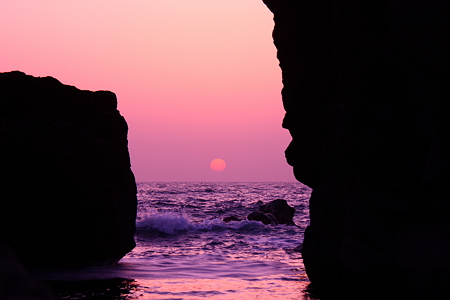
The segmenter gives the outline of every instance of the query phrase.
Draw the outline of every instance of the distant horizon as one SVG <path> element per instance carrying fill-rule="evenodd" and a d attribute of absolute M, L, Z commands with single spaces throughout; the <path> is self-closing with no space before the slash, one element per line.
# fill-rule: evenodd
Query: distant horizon
<path fill-rule="evenodd" d="M 129 127 L 128 138 L 132 169 L 138 182 L 296 182 L 291 167 L 285 162 L 284 151 L 291 140 L 289 132 L 281 127 L 284 115 L 281 93 L 282 86 L 281 73 L 272 39 L 273 15 L 261 0 L 219 1 L 201 0 L 186 1 L 182 0 L 136 0 L 129 2 L 110 0 L 64 2 L 56 0 L 28 1 L 17 0 L 3 4 L 0 13 L 0 39 L 3 43 L 0 49 L 0 72 L 20 71 L 30 75 L 42 77 L 51 76 L 63 83 L 84 90 L 109 90 L 117 95 L 119 112 L 125 117 Z M 211 171 L 210 162 L 218 157 L 226 162 L 226 169 L 220 172 Z"/>

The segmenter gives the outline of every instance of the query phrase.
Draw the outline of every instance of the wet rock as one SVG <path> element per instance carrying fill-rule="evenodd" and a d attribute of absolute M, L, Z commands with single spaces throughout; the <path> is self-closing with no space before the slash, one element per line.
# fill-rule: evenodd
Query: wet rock
<path fill-rule="evenodd" d="M 262 212 L 251 212 L 247 217 L 248 220 L 253 221 L 259 221 L 265 224 L 266 225 L 278 225 L 278 223 L 276 219 L 273 215 L 264 213 Z"/>
<path fill-rule="evenodd" d="M 267 225 L 269 224 L 274 225 L 282 224 L 291 225 L 295 225 L 293 219 L 295 212 L 295 208 L 289 206 L 286 200 L 282 199 L 276 199 L 260 206 L 257 212 L 253 212 L 247 216 L 247 220 L 253 220 L 260 221 Z"/>
<path fill-rule="evenodd" d="M 116 108 L 118 99 L 111 91 L 85 91 L 63 84 L 51 77 L 37 78 L 18 71 L 0 74 L 0 142 L 0 162 L 2 201 L 0 212 L 0 240 L 10 245 L 27 266 L 43 265 L 47 266 L 68 265 L 72 266 L 113 264 L 135 247 L 134 238 L 137 201 L 134 177 L 131 171 L 127 142 L 127 124 Z"/>
<path fill-rule="evenodd" d="M 229 223 L 231 221 L 241 221 L 241 219 L 235 216 L 229 216 L 224 218 L 223 219 L 223 220 L 225 223 Z"/>
<path fill-rule="evenodd" d="M 276 199 L 260 206 L 259 211 L 260 211 L 266 214 L 270 214 L 274 216 L 278 224 L 295 225 L 293 219 L 295 212 L 295 208 L 289 206 L 286 200 L 282 199 Z"/>
<path fill-rule="evenodd" d="M 332 296 L 336 290 L 391 291 L 404 299 L 429 298 L 448 298 L 450 275 L 450 226 L 450 191 L 447 186 L 450 178 L 450 88 L 450 18 L 450 6 L 447 2 L 405 1 L 375 1 L 291 0 L 283 1 L 263 0 L 274 14 L 275 27 L 273 34 L 283 78 L 283 103 L 286 110 L 283 126 L 291 132 L 292 141 L 286 150 L 287 162 L 293 166 L 295 178 L 313 189 L 310 204 L 311 225 L 306 229 L 302 253 L 307 273 L 314 286 L 327 290 Z"/>

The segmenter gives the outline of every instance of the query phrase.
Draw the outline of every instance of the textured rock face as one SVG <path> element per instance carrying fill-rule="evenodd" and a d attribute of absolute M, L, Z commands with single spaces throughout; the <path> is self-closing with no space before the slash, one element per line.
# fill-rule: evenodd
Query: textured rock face
<path fill-rule="evenodd" d="M 135 246 L 134 240 L 136 207 L 136 185 L 131 171 L 127 143 L 127 123 L 116 109 L 117 101 L 113 93 L 105 91 L 91 92 L 64 85 L 52 77 L 37 78 L 17 72 L 0 73 L 0 167 L 2 178 L 0 183 L 1 197 L 0 222 L 0 240 L 9 244 L 28 266 L 41 265 L 68 265 L 72 266 L 109 264 L 117 261 Z"/>
<path fill-rule="evenodd" d="M 283 75 L 283 100 L 286 112 L 283 126 L 289 130 L 293 139 L 286 151 L 287 162 L 293 166 L 296 178 L 314 189 L 310 201 L 311 224 L 306 230 L 303 252 L 305 266 L 313 285 L 332 294 L 341 289 L 348 292 L 374 290 L 381 292 L 401 293 L 402 299 L 424 297 L 448 297 L 450 258 L 450 201 L 448 185 L 450 177 L 450 112 L 450 72 L 450 5 L 443 1 L 393 1 L 263 0 L 274 14 L 275 26 L 273 34 Z"/>

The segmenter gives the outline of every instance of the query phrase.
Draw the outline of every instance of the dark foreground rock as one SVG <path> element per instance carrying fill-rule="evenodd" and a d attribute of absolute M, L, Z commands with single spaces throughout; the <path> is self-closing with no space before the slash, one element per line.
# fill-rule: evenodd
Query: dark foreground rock
<path fill-rule="evenodd" d="M 247 217 L 248 220 L 252 220 L 259 221 L 267 225 L 269 224 L 274 225 L 282 224 L 291 225 L 295 225 L 293 219 L 295 212 L 295 208 L 289 206 L 286 200 L 282 199 L 277 199 L 269 202 L 260 206 L 257 212 L 250 213 Z"/>
<path fill-rule="evenodd" d="M 31 276 L 10 247 L 4 244 L 0 243 L 0 299 L 5 300 L 17 300 L 21 299 L 32 300 L 55 300 L 58 298 L 51 290 L 49 286 L 42 282 L 37 281 Z"/>
<path fill-rule="evenodd" d="M 135 246 L 134 240 L 136 207 L 136 185 L 131 171 L 127 143 L 127 124 L 117 110 L 116 95 L 107 91 L 82 91 L 72 86 L 68 86 L 51 77 L 37 78 L 18 72 L 0 73 L 0 170 L 2 177 L 0 184 L 1 198 L 0 221 L 0 240 L 10 245 L 26 265 L 68 266 L 99 265 L 115 263 Z"/>
<path fill-rule="evenodd" d="M 371 291 L 386 294 L 381 300 L 400 293 L 399 299 L 441 299 L 449 296 L 450 278 L 450 191 L 448 187 L 450 176 L 450 79 L 450 4 L 445 1 L 403 1 L 263 0 L 274 14 L 275 26 L 273 34 L 283 75 L 283 101 L 286 112 L 283 126 L 289 130 L 293 139 L 286 151 L 287 162 L 293 166 L 295 178 L 314 189 L 310 201 L 311 225 L 307 228 L 302 252 L 307 273 L 314 286 L 331 295 L 337 295 L 337 291 Z"/>

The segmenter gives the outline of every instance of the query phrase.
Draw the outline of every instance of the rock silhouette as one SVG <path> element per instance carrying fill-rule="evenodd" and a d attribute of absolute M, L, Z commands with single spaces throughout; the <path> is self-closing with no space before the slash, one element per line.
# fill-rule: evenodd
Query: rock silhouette
<path fill-rule="evenodd" d="M 262 221 L 261 222 L 267 225 L 269 224 L 274 225 L 282 224 L 291 225 L 295 225 L 293 219 L 295 212 L 295 208 L 289 206 L 286 200 L 282 199 L 277 199 L 269 202 L 260 206 L 257 212 L 251 212 L 247 217 L 248 220 Z"/>
<path fill-rule="evenodd" d="M 107 91 L 82 91 L 72 86 L 64 85 L 52 77 L 37 78 L 15 71 L 0 74 L 0 167 L 2 178 L 0 185 L 2 201 L 0 212 L 1 241 L 10 245 L 27 266 L 75 266 L 111 264 L 116 262 L 135 246 L 134 240 L 136 209 L 137 205 L 135 180 L 131 171 L 127 143 L 127 123 L 117 110 L 116 95 Z"/>
<path fill-rule="evenodd" d="M 293 166 L 295 178 L 313 189 L 310 204 L 311 225 L 306 230 L 302 252 L 307 273 L 314 287 L 322 292 L 323 299 L 330 295 L 348 294 L 341 299 L 368 299 L 360 294 L 369 291 L 383 293 L 382 299 L 399 296 L 395 299 L 447 299 L 449 295 L 450 269 L 450 201 L 448 185 L 450 177 L 450 104 L 450 34 L 450 6 L 447 2 L 403 1 L 263 0 L 274 14 L 275 27 L 273 34 L 283 78 L 283 103 L 287 113 L 282 124 L 292 134 L 292 141 L 286 150 L 287 162 Z"/>

